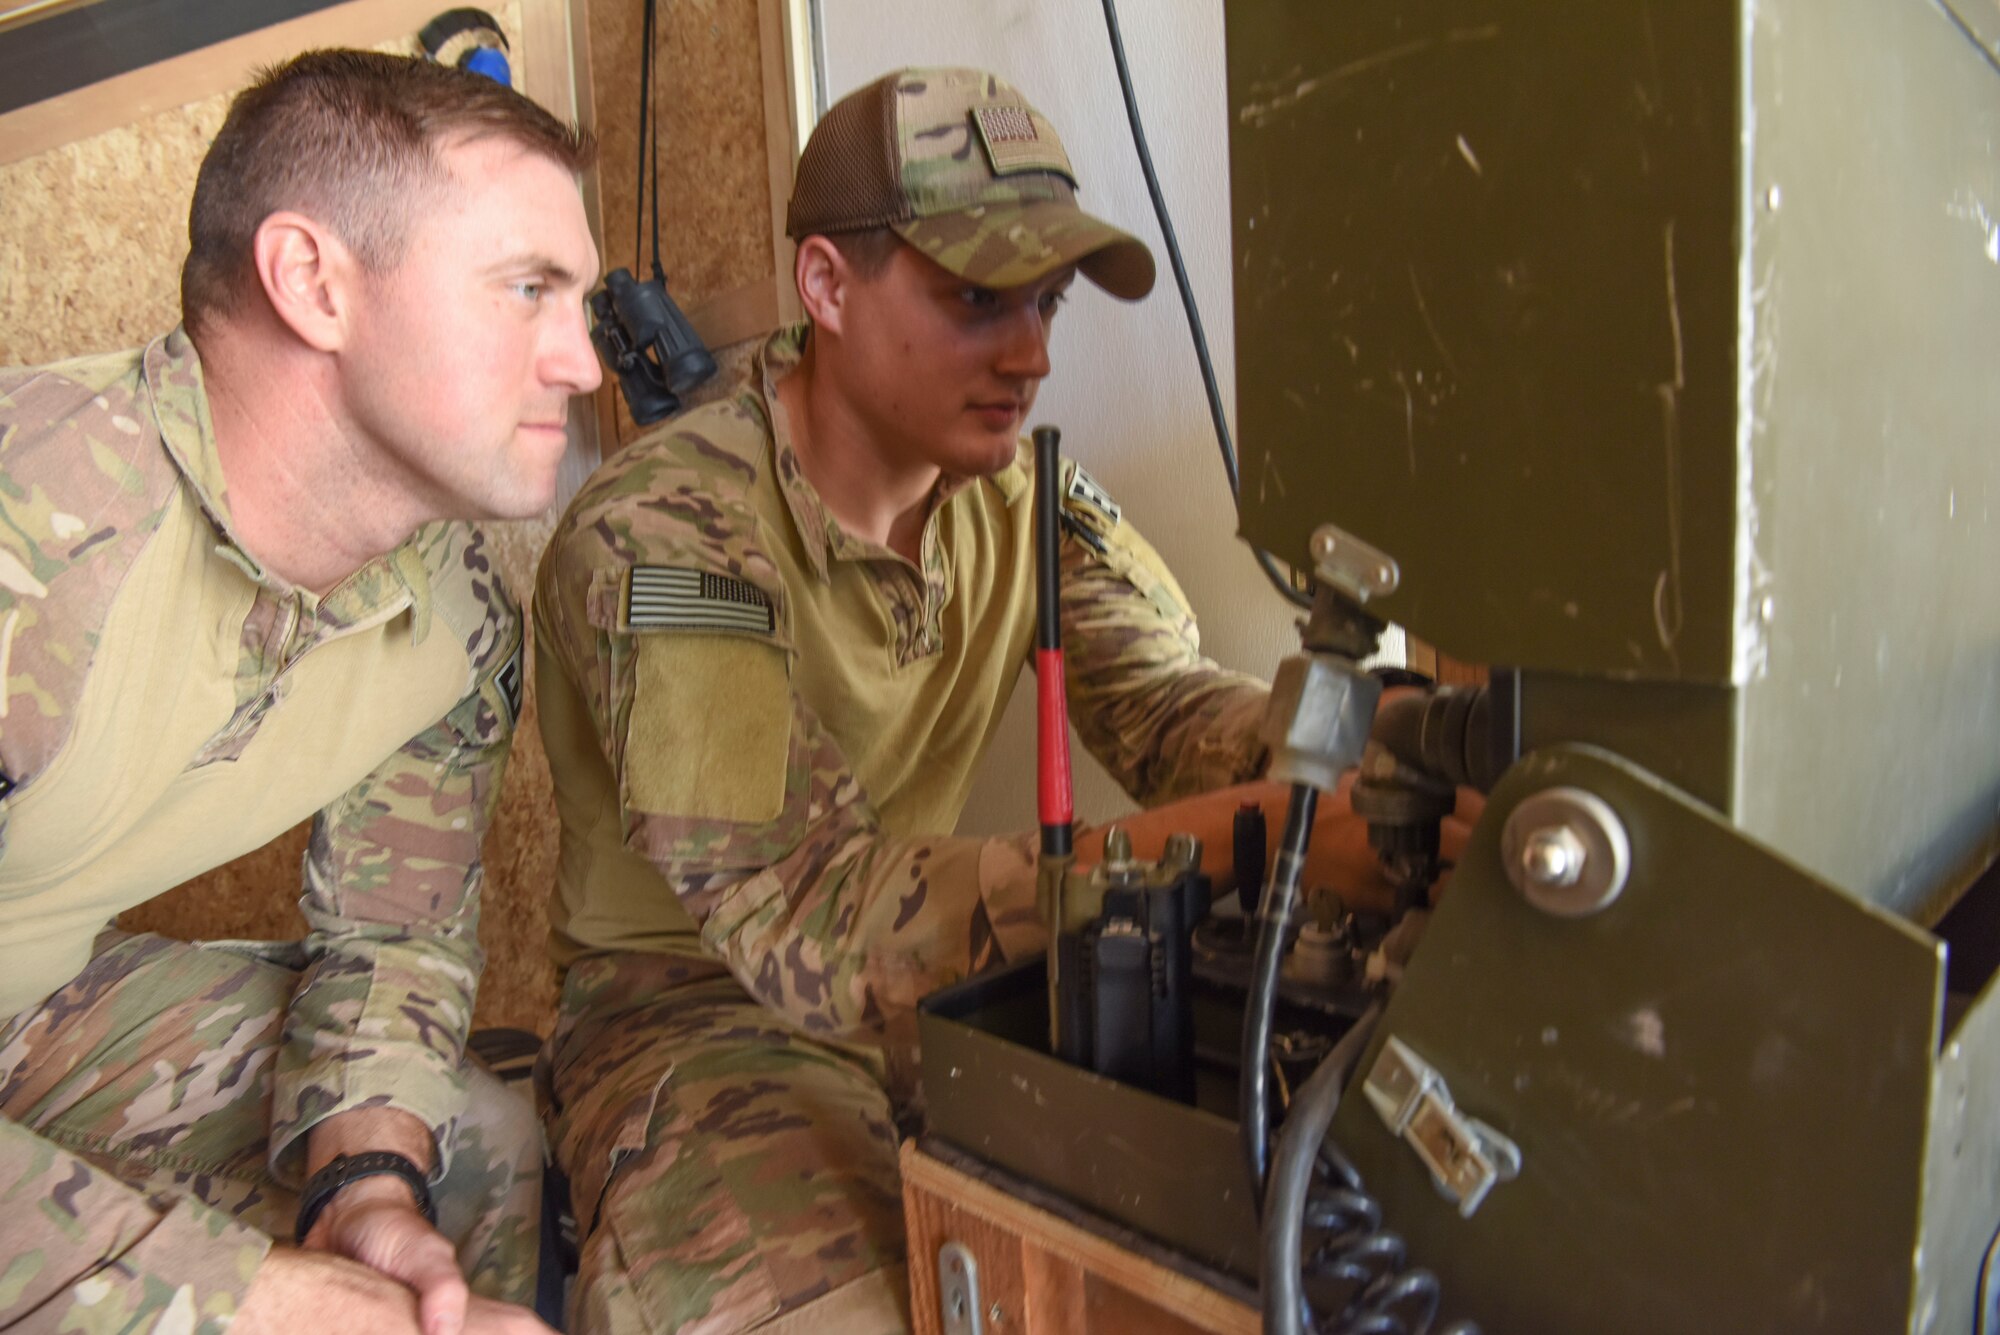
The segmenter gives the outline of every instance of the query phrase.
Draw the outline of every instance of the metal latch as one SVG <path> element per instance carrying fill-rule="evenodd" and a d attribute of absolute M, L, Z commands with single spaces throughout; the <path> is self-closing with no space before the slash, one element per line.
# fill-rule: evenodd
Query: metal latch
<path fill-rule="evenodd" d="M 938 1253 L 939 1296 L 943 1335 L 985 1335 L 976 1262 L 970 1248 L 962 1242 L 952 1241 L 941 1246 Z"/>
<path fill-rule="evenodd" d="M 1521 1151 L 1513 1141 L 1482 1121 L 1456 1109 L 1443 1077 L 1399 1038 L 1390 1037 L 1364 1082 L 1364 1094 L 1392 1133 L 1408 1142 L 1429 1170 L 1440 1192 L 1456 1204 L 1462 1217 L 1471 1217 L 1495 1183 L 1513 1180 L 1521 1170 Z"/>

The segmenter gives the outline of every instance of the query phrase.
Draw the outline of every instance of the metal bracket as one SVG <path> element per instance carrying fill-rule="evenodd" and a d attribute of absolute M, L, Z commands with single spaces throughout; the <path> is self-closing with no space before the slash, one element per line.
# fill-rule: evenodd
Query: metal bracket
<path fill-rule="evenodd" d="M 938 1254 L 939 1297 L 943 1335 L 983 1335 L 984 1325 L 976 1261 L 969 1247 L 962 1242 L 952 1241 L 940 1247 Z"/>
<path fill-rule="evenodd" d="M 1442 1076 L 1402 1041 L 1391 1036 L 1365 1080 L 1364 1094 L 1392 1133 L 1408 1142 L 1428 1169 L 1441 1193 L 1456 1204 L 1462 1217 L 1471 1217 L 1495 1183 L 1513 1180 L 1521 1171 L 1522 1159 L 1518 1145 L 1490 1126 L 1456 1108 Z"/>
<path fill-rule="evenodd" d="M 1384 552 L 1330 524 L 1316 528 L 1309 541 L 1317 579 L 1343 591 L 1363 605 L 1372 597 L 1381 597 L 1393 593 L 1400 584 L 1400 570 L 1396 561 Z"/>

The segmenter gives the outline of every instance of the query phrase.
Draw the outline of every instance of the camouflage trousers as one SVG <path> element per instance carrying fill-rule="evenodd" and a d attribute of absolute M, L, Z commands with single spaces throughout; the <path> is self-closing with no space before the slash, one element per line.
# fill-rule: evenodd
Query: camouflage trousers
<path fill-rule="evenodd" d="M 665 955 L 628 953 L 584 959 L 568 971 L 556 1032 L 545 1047 L 537 1075 L 552 1143 L 568 1173 L 582 1241 L 580 1270 L 571 1298 L 569 1329 L 578 1335 L 715 1335 L 754 1330 L 766 1335 L 878 1335 L 910 1328 L 896 1138 L 880 1049 L 816 1041 L 760 1005 L 716 962 Z"/>
<path fill-rule="evenodd" d="M 174 1298 L 176 1286 L 146 1272 L 146 1248 L 104 1212 L 80 1207 L 61 1254 L 39 1266 L 22 1231 L 9 1240 L 10 1219 L 30 1219 L 39 1239 L 80 1186 L 79 1160 L 142 1194 L 161 1212 L 191 1197 L 209 1228 L 187 1231 L 185 1248 L 153 1251 L 161 1272 L 217 1274 L 256 1262 L 265 1244 L 253 1234 L 215 1222 L 226 1216 L 279 1242 L 291 1242 L 297 1195 L 272 1178 L 267 1159 L 272 1070 L 297 972 L 264 957 L 287 949 L 258 943 L 198 946 L 150 935 L 106 934 L 84 972 L 49 998 L 0 1028 L 0 1132 L 34 1135 L 49 1146 L 50 1178 L 0 1182 L 0 1328 L 86 1332 L 152 1329 Z M 440 1229 L 457 1244 L 460 1262 L 474 1291 L 511 1302 L 532 1303 L 537 1273 L 542 1155 L 533 1110 L 491 1076 L 473 1068 L 446 1175 L 434 1188 Z M 224 1245 L 240 1249 L 232 1260 L 195 1254 Z M 157 1327 L 208 1331 L 227 1323 L 178 1326 L 171 1318 Z M 99 1271 L 121 1281 L 106 1287 L 92 1277 Z M 122 1258 L 117 1270 L 100 1269 L 113 1255 Z"/>

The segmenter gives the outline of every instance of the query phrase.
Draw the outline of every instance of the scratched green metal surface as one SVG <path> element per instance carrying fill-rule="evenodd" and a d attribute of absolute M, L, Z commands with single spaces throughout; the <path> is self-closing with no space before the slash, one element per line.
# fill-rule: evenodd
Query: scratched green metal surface
<path fill-rule="evenodd" d="M 1418 1263 L 1440 1275 L 1452 1314 L 1474 1318 L 1489 1335 L 1565 1335 L 1570 1332 L 1896 1331 L 1910 1329 L 1942 976 L 1941 948 L 1901 918 L 1843 895 L 1737 833 L 1711 810 L 1606 753 L 1559 747 L 1523 761 L 1501 784 L 1385 1016 L 1376 1046 L 1394 1034 L 1441 1071 L 1458 1106 L 1518 1142 L 1524 1163 L 1519 1179 L 1497 1186 L 1470 1220 L 1437 1193 L 1413 1154 L 1351 1088 L 1334 1129 Z M 1533 909 L 1505 878 L 1498 834 L 1508 812 L 1530 793 L 1568 784 L 1605 798 L 1632 839 L 1633 877 L 1619 899 L 1595 917 L 1565 921 Z M 1952 1295 L 1966 1311 L 1972 1278 L 1958 1269 Z"/>
<path fill-rule="evenodd" d="M 2000 374 L 2000 10 L 1989 0 L 1691 0 L 1673 5 L 1560 0 L 1529 6 L 1437 0 L 1381 5 L 1233 0 L 1227 11 L 1243 533 L 1299 565 L 1314 527 L 1332 522 L 1391 553 L 1404 579 L 1383 612 L 1458 657 L 1524 668 L 1523 727 L 1530 740 L 1595 742 L 1635 757 L 1722 810 L 1745 831 L 1857 896 L 1929 923 L 1993 854 L 2000 801 L 2000 524 Z"/>

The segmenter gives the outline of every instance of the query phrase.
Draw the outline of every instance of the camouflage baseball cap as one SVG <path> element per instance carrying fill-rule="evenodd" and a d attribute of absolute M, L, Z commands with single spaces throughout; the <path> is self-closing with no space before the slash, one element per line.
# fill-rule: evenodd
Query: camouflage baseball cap
<path fill-rule="evenodd" d="M 990 74 L 970 69 L 907 69 L 890 74 L 842 98 L 817 124 L 800 158 L 786 223 L 791 239 L 888 227 L 919 252 L 955 274 L 985 286 L 1001 288 L 1028 283 L 1068 263 L 1113 295 L 1132 301 L 1150 292 L 1155 276 L 1154 258 L 1143 242 L 1077 208 L 1075 175 L 1054 128 L 1017 90 Z"/>

